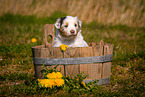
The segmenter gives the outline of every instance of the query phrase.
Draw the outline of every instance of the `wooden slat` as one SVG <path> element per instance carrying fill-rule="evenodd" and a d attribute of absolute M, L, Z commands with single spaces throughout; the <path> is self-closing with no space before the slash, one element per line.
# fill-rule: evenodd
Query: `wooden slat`
<path fill-rule="evenodd" d="M 43 38 L 45 47 L 52 47 L 54 43 L 54 36 L 55 38 L 54 31 L 54 24 L 45 24 L 44 28 L 43 29 Z M 51 44 L 50 42 L 49 44 L 47 39 L 49 35 L 51 38 Z"/>
<path fill-rule="evenodd" d="M 52 58 L 63 58 L 63 55 L 60 49 L 61 48 L 56 48 L 50 47 L 52 48 L 48 48 L 51 50 L 51 54 L 50 52 Z M 59 72 L 61 68 L 61 72 L 64 76 L 64 66 L 62 65 L 57 64 L 55 65 L 50 66 L 53 68 L 57 65 L 60 65 L 56 68 Z"/>
<path fill-rule="evenodd" d="M 66 76 L 69 75 L 71 76 L 69 77 L 73 77 L 73 75 L 81 74 L 80 73 L 80 65 L 78 64 L 76 65 L 69 65 L 65 66 L 66 68 Z M 79 57 L 80 48 L 68 48 L 65 52 L 65 58 L 70 58 Z"/>
<path fill-rule="evenodd" d="M 86 79 L 90 79 L 91 77 L 91 71 L 92 67 L 91 64 L 80 64 L 80 73 L 84 72 L 85 75 L 88 75 Z M 93 55 L 92 52 L 92 47 L 83 47 L 82 49 L 81 47 L 80 56 L 81 57 L 91 57 Z"/>
<path fill-rule="evenodd" d="M 34 63 L 35 76 L 36 80 L 37 78 L 41 78 L 41 70 L 38 68 L 42 68 L 42 65 L 35 65 Z M 32 48 L 33 57 L 39 57 L 39 59 L 41 55 L 41 51 L 40 48 Z"/>
<path fill-rule="evenodd" d="M 111 62 L 106 62 L 108 63 L 103 63 L 102 74 L 102 78 L 106 78 L 110 77 L 111 71 Z M 104 45 L 104 55 L 113 54 L 113 46 L 111 45 Z"/>
<path fill-rule="evenodd" d="M 101 66 L 102 68 L 102 63 L 95 63 L 91 65 L 93 65 L 92 72 L 93 70 L 93 74 L 91 78 L 92 79 L 100 79 L 101 77 L 101 68 L 102 70 Z M 100 54 L 99 50 L 100 52 L 100 47 L 99 46 L 95 46 L 94 48 L 93 46 L 93 56 L 99 56 Z"/>

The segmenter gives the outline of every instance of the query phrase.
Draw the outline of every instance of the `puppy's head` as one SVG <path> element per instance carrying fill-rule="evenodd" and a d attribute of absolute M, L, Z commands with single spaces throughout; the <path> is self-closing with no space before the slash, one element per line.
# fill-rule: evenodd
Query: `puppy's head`
<path fill-rule="evenodd" d="M 67 16 L 66 17 L 58 18 L 55 24 L 54 24 L 56 28 L 60 31 L 60 35 L 66 38 L 71 39 L 75 38 L 77 36 L 79 29 L 80 31 L 81 26 L 81 22 L 80 19 L 79 21 L 77 17 Z"/>

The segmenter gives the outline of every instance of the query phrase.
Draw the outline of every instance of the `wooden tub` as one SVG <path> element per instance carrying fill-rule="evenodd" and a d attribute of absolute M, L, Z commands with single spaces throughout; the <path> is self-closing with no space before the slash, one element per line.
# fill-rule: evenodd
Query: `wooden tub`
<path fill-rule="evenodd" d="M 98 84 L 100 85 L 107 84 L 110 82 L 111 66 L 111 62 L 113 58 L 113 44 L 104 43 L 103 41 L 99 41 L 101 42 L 99 44 L 93 43 L 89 43 L 89 47 L 68 47 L 66 51 L 63 53 L 60 49 L 59 47 L 52 47 L 54 38 L 54 26 L 51 24 L 46 24 L 44 27 L 43 37 L 44 39 L 44 45 L 43 45 L 32 47 L 33 60 L 35 71 L 35 77 L 36 79 L 41 78 L 42 74 L 43 63 L 45 66 L 46 64 L 48 68 L 51 67 L 53 68 L 55 66 L 59 64 L 60 65 L 56 68 L 59 70 L 61 66 L 61 73 L 66 76 L 68 75 L 71 77 L 73 77 L 73 75 L 79 74 L 83 72 L 84 72 L 85 75 L 88 75 L 84 82 L 87 82 L 95 80 L 99 80 Z M 47 42 L 47 37 L 48 35 L 52 37 L 52 42 L 50 43 Z"/>

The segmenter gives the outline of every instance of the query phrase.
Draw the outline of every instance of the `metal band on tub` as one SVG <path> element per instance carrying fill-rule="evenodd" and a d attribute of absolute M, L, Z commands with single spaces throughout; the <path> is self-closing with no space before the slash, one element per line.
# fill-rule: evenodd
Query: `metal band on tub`
<path fill-rule="evenodd" d="M 96 63 L 100 63 L 109 62 L 113 60 L 113 54 L 109 55 L 99 56 L 88 57 L 84 57 L 72 58 L 37 58 L 33 57 L 33 63 L 36 64 L 52 65 L 59 65 L 57 64 L 61 65 L 65 65 L 78 64 L 83 64 Z"/>

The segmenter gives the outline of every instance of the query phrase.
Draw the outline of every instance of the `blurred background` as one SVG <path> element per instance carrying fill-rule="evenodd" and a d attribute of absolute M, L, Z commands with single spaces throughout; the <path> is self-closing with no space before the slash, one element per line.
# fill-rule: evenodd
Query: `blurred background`
<path fill-rule="evenodd" d="M 145 25 L 145 0 L 40 0 L 0 0 L 0 15 L 3 15 L 4 13 L 8 13 L 24 15 L 35 15 L 39 17 L 43 17 L 52 16 L 50 15 L 57 11 L 60 11 L 67 14 L 67 15 L 78 16 L 80 19 L 81 20 L 87 23 L 94 21 L 104 24 L 109 24 L 113 25 L 115 24 L 119 24 L 137 27 L 144 27 Z"/>

